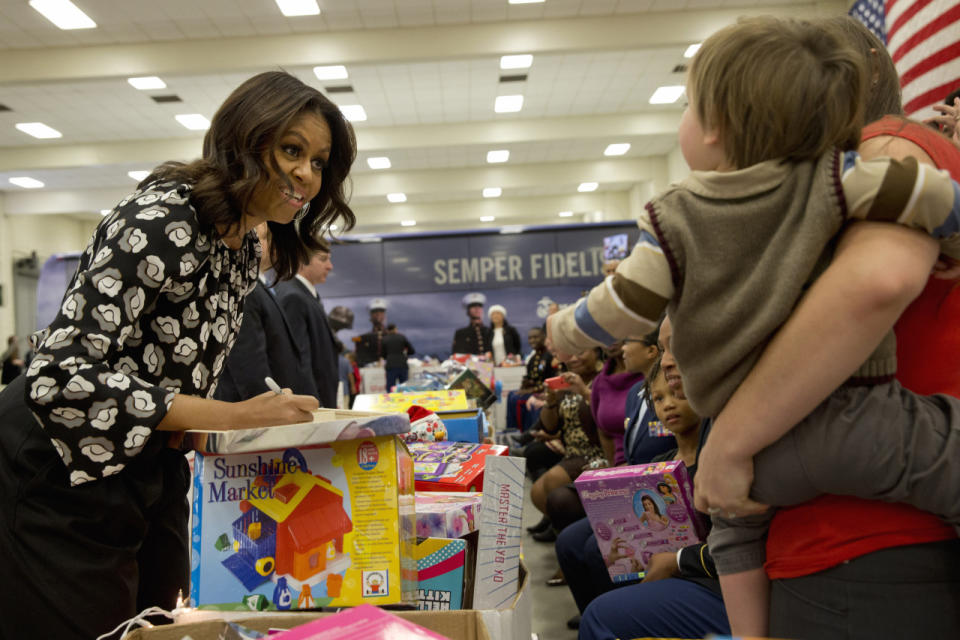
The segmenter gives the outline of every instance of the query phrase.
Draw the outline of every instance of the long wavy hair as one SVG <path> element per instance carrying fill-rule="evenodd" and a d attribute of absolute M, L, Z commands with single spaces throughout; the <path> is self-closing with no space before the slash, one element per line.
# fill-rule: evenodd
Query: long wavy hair
<path fill-rule="evenodd" d="M 234 90 L 217 111 L 204 138 L 202 158 L 189 163 L 169 162 L 157 167 L 144 182 L 160 178 L 182 180 L 193 185 L 191 201 L 197 210 L 199 221 L 205 227 L 221 226 L 229 230 L 239 224 L 256 189 L 274 177 L 293 186 L 278 165 L 274 152 L 278 141 L 300 114 L 310 113 L 323 117 L 330 129 L 332 142 L 329 160 L 322 173 L 322 188 L 311 202 L 309 211 L 297 223 L 283 224 L 270 222 L 272 266 L 280 280 L 290 279 L 322 246 L 319 240 L 326 229 L 338 220 L 341 229 L 351 229 L 357 219 L 348 204 L 347 177 L 356 156 L 356 143 L 353 130 L 337 106 L 317 90 L 284 71 L 270 71 L 253 76 Z"/>

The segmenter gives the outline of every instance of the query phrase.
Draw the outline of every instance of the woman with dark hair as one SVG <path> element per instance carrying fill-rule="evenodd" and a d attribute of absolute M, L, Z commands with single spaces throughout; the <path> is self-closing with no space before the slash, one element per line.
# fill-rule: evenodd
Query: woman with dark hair
<path fill-rule="evenodd" d="M 0 637 L 15 637 L 28 628 L 36 637 L 92 639 L 151 605 L 170 610 L 189 583 L 188 506 L 185 499 L 190 473 L 179 447 L 183 430 L 261 427 L 309 420 L 318 402 L 312 397 L 268 392 L 236 404 L 211 399 L 227 355 L 239 331 L 245 298 L 257 281 L 260 249 L 254 227 L 265 221 L 270 225 L 272 264 L 279 279 L 291 278 L 332 222 L 348 228 L 356 221 L 344 197 L 344 183 L 355 156 L 354 134 L 337 107 L 320 93 L 284 72 L 267 72 L 249 79 L 231 94 L 217 112 L 204 139 L 202 158 L 189 164 L 169 163 L 159 166 L 99 224 L 52 324 L 32 337 L 36 355 L 27 371 L 0 394 L 0 533 L 0 582 L 6 585 Z"/>

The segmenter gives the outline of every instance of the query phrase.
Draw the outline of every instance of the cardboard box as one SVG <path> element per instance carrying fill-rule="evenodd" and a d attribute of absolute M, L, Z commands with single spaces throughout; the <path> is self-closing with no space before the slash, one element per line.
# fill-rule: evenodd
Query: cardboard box
<path fill-rule="evenodd" d="M 193 504 L 191 602 L 201 606 L 246 607 L 284 609 L 415 602 L 414 517 L 411 457 L 402 442 L 392 435 L 280 450 L 222 455 L 196 454 Z"/>
<path fill-rule="evenodd" d="M 473 600 L 473 607 L 479 609 L 494 609 L 509 608 L 520 583 L 519 571 L 522 535 L 521 531 L 526 459 L 516 457 L 494 457 L 486 459 L 476 573 Z"/>
<path fill-rule="evenodd" d="M 463 608 L 464 582 L 464 573 L 467 560 L 467 543 L 464 539 L 428 538 L 419 542 L 415 548 L 418 575 L 417 606 L 418 610 L 458 610 Z"/>
<path fill-rule="evenodd" d="M 464 410 L 469 408 L 465 392 L 461 389 L 441 390 L 406 393 L 363 394 L 356 396 L 353 406 L 355 410 L 394 413 L 404 413 L 411 405 L 418 405 L 432 411 L 453 410 Z"/>
<path fill-rule="evenodd" d="M 586 471 L 574 482 L 613 582 L 624 582 L 641 578 L 651 555 L 659 552 L 674 551 L 702 540 L 706 533 L 693 507 L 692 485 L 682 460 Z"/>
<path fill-rule="evenodd" d="M 416 533 L 419 538 L 459 538 L 479 529 L 482 494 L 476 493 L 428 491 L 415 493 Z"/>
<path fill-rule="evenodd" d="M 489 456 L 507 456 L 508 446 L 453 442 L 416 442 L 409 445 L 414 460 L 415 486 L 417 491 L 478 491 L 482 490 L 485 458 Z"/>

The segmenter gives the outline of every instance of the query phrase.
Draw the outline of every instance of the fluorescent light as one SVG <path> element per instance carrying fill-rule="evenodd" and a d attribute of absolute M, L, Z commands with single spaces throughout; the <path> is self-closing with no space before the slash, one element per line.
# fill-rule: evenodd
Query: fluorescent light
<path fill-rule="evenodd" d="M 598 182 L 583 182 L 578 187 L 578 192 L 591 192 L 597 190 L 598 186 Z"/>
<path fill-rule="evenodd" d="M 320 14 L 320 9 L 315 0 L 275 0 L 282 14 L 289 17 L 295 16 L 314 15 Z"/>
<path fill-rule="evenodd" d="M 524 100 L 524 95 L 505 95 L 503 96 L 498 96 L 495 101 L 495 112 L 500 113 L 519 112 L 522 108 Z"/>
<path fill-rule="evenodd" d="M 27 123 L 18 123 L 14 126 L 19 130 L 32 136 L 40 139 L 59 138 L 63 135 L 58 131 L 40 122 L 31 122 Z"/>
<path fill-rule="evenodd" d="M 367 120 L 367 115 L 363 106 L 358 104 L 356 105 L 342 105 L 339 107 L 345 118 L 350 121 L 363 121 Z"/>
<path fill-rule="evenodd" d="M 625 154 L 630 150 L 631 144 L 629 143 L 612 143 L 607 146 L 604 152 L 604 156 L 620 156 Z"/>
<path fill-rule="evenodd" d="M 30 0 L 29 5 L 62 30 L 85 29 L 97 27 L 96 23 L 85 14 L 69 0 Z"/>
<path fill-rule="evenodd" d="M 649 100 L 649 104 L 668 104 L 676 102 L 684 92 L 685 88 L 683 85 L 674 85 L 672 86 L 662 86 L 656 89 L 656 90 Z"/>
<path fill-rule="evenodd" d="M 692 44 L 688 46 L 684 53 L 684 58 L 692 58 L 697 52 L 701 46 L 702 43 L 695 43 L 697 44 Z"/>
<path fill-rule="evenodd" d="M 201 114 L 179 114 L 174 117 L 181 125 L 190 130 L 205 130 L 210 127 L 210 123 L 208 119 Z"/>
<path fill-rule="evenodd" d="M 574 212 L 570 211 L 560 211 L 562 212 L 558 212 L 558 216 L 561 217 L 572 217 Z"/>
<path fill-rule="evenodd" d="M 508 161 L 510 153 L 509 150 L 491 150 L 493 151 L 488 151 L 486 159 L 488 163 L 503 163 Z"/>
<path fill-rule="evenodd" d="M 313 68 L 314 73 L 318 79 L 323 81 L 328 80 L 339 80 L 348 78 L 348 73 L 344 65 L 333 65 L 331 66 L 317 66 Z"/>
<path fill-rule="evenodd" d="M 502 196 L 502 189 L 499 187 L 487 187 L 482 190 L 482 194 L 484 198 L 494 198 Z"/>
<path fill-rule="evenodd" d="M 388 193 L 387 196 L 388 201 L 392 203 L 402 203 L 407 201 L 407 196 L 403 193 Z"/>
<path fill-rule="evenodd" d="M 129 171 L 127 174 L 129 177 L 139 182 L 143 180 L 150 175 L 150 171 L 144 170 L 139 170 L 137 171 Z"/>
<path fill-rule="evenodd" d="M 505 55 L 500 57 L 500 68 L 504 70 L 513 69 L 522 69 L 531 67 L 533 58 L 532 54 L 521 54 L 517 55 Z"/>
<path fill-rule="evenodd" d="M 388 157 L 371 157 L 367 159 L 368 166 L 372 169 L 378 170 L 381 169 L 387 169 L 391 168 L 391 163 Z"/>
<path fill-rule="evenodd" d="M 496 219 L 495 218 L 494 216 L 488 216 L 481 216 L 480 219 L 481 222 L 492 222 Z"/>
<path fill-rule="evenodd" d="M 402 220 L 400 224 L 405 227 L 411 227 L 416 225 L 417 224 L 415 220 Z"/>
<path fill-rule="evenodd" d="M 23 188 L 30 189 L 43 188 L 44 183 L 33 178 L 27 177 L 13 177 L 8 179 L 10 183 Z"/>
<path fill-rule="evenodd" d="M 110 209 L 102 209 L 101 208 L 100 213 L 102 216 L 106 216 L 110 214 L 113 211 Z"/>
<path fill-rule="evenodd" d="M 499 234 L 514 234 L 523 232 L 525 226 L 521 225 L 509 225 L 501 227 Z"/>
<path fill-rule="evenodd" d="M 148 76 L 146 77 L 136 77 L 128 78 L 127 80 L 130 85 L 139 90 L 165 89 L 167 86 L 165 82 L 160 78 L 156 76 Z"/>

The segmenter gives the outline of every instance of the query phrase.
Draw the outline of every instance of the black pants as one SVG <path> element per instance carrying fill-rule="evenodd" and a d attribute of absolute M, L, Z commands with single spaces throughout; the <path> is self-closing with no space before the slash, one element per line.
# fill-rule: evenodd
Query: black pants
<path fill-rule="evenodd" d="M 945 640 L 960 638 L 960 539 L 943 542 L 891 548 L 871 553 L 817 574 L 798 578 L 774 581 L 772 585 L 770 633 L 774 637 L 824 640 L 913 639 Z"/>
<path fill-rule="evenodd" d="M 162 433 L 154 434 L 137 460 L 115 475 L 74 487 L 69 486 L 67 470 L 49 439 L 24 403 L 24 379 L 22 375 L 0 394 L 0 584 L 4 585 L 0 606 L 0 639 L 25 637 L 92 640 L 151 605 L 172 609 L 179 589 L 187 596 L 189 584 L 189 538 L 187 528 L 189 509 L 185 497 L 190 478 L 188 466 L 182 454 L 166 447 Z"/>

